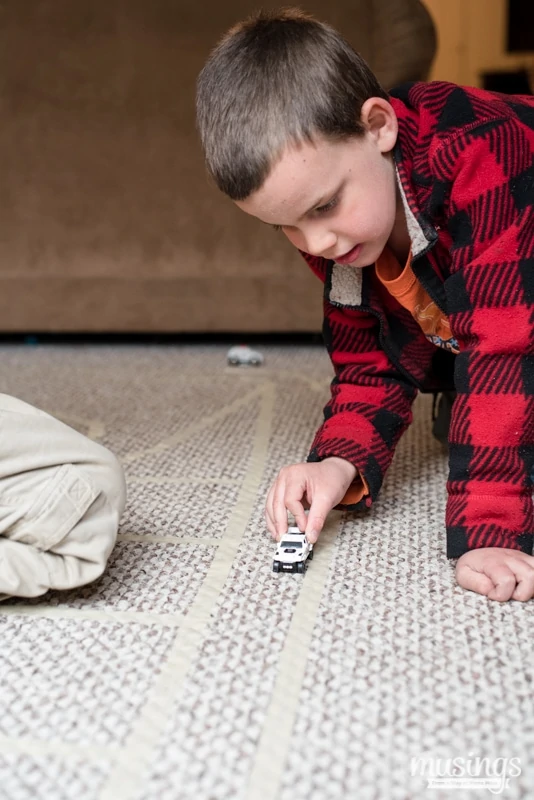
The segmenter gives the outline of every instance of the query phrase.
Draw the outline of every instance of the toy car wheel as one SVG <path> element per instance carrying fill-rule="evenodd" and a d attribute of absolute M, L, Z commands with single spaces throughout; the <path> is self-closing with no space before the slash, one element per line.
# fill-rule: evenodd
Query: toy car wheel
<path fill-rule="evenodd" d="M 297 565 L 297 571 L 300 575 L 301 574 L 305 573 L 306 567 L 305 562 L 299 562 Z"/>
<path fill-rule="evenodd" d="M 233 366 L 237 366 L 239 363 L 238 359 L 232 358 L 228 360 L 228 363 Z"/>
<path fill-rule="evenodd" d="M 308 560 L 312 560 L 313 558 L 313 550 L 311 550 L 308 556 Z"/>
<path fill-rule="evenodd" d="M 273 572 L 279 572 L 280 570 L 280 564 L 278 561 L 274 561 L 273 564 Z"/>

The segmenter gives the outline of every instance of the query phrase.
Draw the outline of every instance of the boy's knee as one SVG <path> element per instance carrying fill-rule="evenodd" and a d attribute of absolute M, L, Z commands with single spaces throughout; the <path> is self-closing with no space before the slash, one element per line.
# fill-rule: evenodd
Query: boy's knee
<path fill-rule="evenodd" d="M 116 456 L 106 448 L 99 446 L 98 458 L 91 471 L 91 479 L 100 493 L 93 505 L 89 508 L 85 517 L 71 534 L 71 539 L 87 538 L 92 544 L 92 559 L 98 565 L 102 573 L 116 541 L 120 519 L 124 510 L 126 501 L 126 482 L 123 468 Z"/>
<path fill-rule="evenodd" d="M 12 518 L 0 538 L 0 594 L 30 597 L 39 596 L 49 589 L 70 589 L 92 582 L 103 573 L 116 541 L 120 518 L 125 507 L 126 493 L 124 470 L 115 455 L 101 445 L 86 439 L 78 440 L 68 463 L 25 473 L 10 494 L 11 506 L 6 506 Z"/>
<path fill-rule="evenodd" d="M 102 489 L 105 494 L 110 504 L 116 511 L 119 519 L 124 510 L 126 502 L 126 481 L 123 467 L 115 455 L 110 451 L 104 448 L 105 456 L 103 464 L 102 485 Z"/>
<path fill-rule="evenodd" d="M 66 536 L 53 547 L 50 552 L 62 560 L 56 563 L 55 588 L 73 588 L 93 581 L 102 575 L 115 545 L 120 518 L 124 509 L 126 498 L 126 488 L 124 472 L 122 466 L 116 457 L 104 447 L 97 445 L 93 451 L 91 460 L 78 465 L 90 481 L 93 488 L 94 497 L 93 501 L 72 527 Z M 57 582 L 62 575 L 62 584 Z"/>
<path fill-rule="evenodd" d="M 78 585 L 94 580 L 102 574 L 116 541 L 119 523 L 126 501 L 126 485 L 123 467 L 113 453 L 106 448 L 95 443 L 86 460 L 78 464 L 78 468 L 88 481 L 92 492 L 92 502 L 84 509 L 65 537 L 50 549 L 55 555 L 68 556 L 86 563 L 84 580 L 78 580 L 82 575 L 77 575 Z M 81 568 L 77 565 L 74 572 Z"/>
<path fill-rule="evenodd" d="M 124 510 L 126 499 L 126 484 L 124 470 L 117 457 L 109 450 L 103 446 L 95 444 L 96 449 L 93 455 L 94 459 L 88 463 L 81 465 L 89 474 L 92 481 L 102 493 L 117 516 L 117 523 Z"/>

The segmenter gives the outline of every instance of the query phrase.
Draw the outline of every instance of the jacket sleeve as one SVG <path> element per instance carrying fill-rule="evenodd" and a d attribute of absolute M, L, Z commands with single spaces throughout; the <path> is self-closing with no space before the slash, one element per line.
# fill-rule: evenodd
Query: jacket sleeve
<path fill-rule="evenodd" d="M 450 466 L 446 517 L 448 557 L 456 558 L 469 550 L 486 547 L 506 547 L 532 553 L 534 522 L 531 492 L 534 457 L 534 131 L 518 121 L 506 119 L 472 129 L 468 134 L 443 144 L 436 152 L 432 165 L 444 198 L 453 267 L 445 285 L 450 323 L 460 348 L 455 371 L 457 397 L 453 407 L 449 441 Z"/>
<path fill-rule="evenodd" d="M 352 510 L 367 509 L 377 497 L 386 471 L 392 460 L 396 443 L 412 419 L 411 406 L 418 390 L 398 371 L 379 344 L 379 320 L 367 311 L 337 306 L 325 298 L 324 310 L 323 337 L 336 374 L 331 385 L 331 398 L 324 410 L 324 421 L 315 436 L 308 459 L 312 462 L 335 456 L 348 460 L 357 468 L 360 476 L 339 505 Z M 324 276 L 317 267 L 317 260 L 302 253 L 312 268 L 324 281 Z"/>

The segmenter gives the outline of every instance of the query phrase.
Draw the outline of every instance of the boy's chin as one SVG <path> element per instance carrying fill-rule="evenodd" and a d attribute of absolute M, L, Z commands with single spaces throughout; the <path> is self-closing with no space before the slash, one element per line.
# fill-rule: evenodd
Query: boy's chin
<path fill-rule="evenodd" d="M 371 243 L 367 245 L 363 245 L 358 257 L 351 264 L 351 266 L 361 268 L 374 265 L 381 255 L 384 249 L 385 245 L 382 246 L 375 243 Z"/>
<path fill-rule="evenodd" d="M 374 264 L 381 254 L 381 251 L 378 247 L 370 245 L 361 245 L 354 258 L 351 258 L 350 262 L 346 262 L 346 265 L 355 268 L 362 268 Z"/>

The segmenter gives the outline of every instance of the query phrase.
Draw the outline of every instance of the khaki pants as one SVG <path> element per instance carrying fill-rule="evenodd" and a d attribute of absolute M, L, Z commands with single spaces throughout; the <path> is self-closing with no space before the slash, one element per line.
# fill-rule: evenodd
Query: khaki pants
<path fill-rule="evenodd" d="M 68 589 L 91 582 L 101 575 L 115 543 L 119 520 L 124 508 L 126 494 L 122 467 L 112 453 L 44 412 L 10 396 L 0 394 L 0 601 L 10 596 L 36 597 L 51 589 Z"/>

